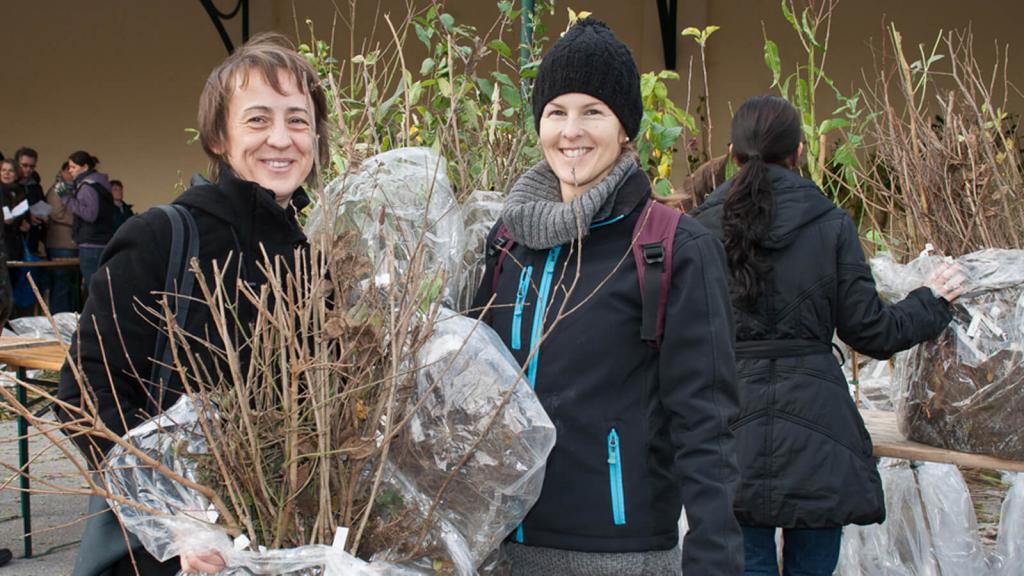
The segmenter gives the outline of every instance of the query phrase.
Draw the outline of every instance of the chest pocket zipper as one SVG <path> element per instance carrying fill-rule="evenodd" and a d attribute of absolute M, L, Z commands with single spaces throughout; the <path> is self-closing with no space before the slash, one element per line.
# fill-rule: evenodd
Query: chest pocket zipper
<path fill-rule="evenodd" d="M 607 441 L 608 451 L 608 458 L 610 485 L 613 519 L 615 525 L 626 525 L 622 473 L 622 467 L 619 437 L 615 428 L 612 428 L 609 433 Z"/>
<path fill-rule="evenodd" d="M 511 348 L 518 351 L 521 347 L 521 331 L 523 310 L 533 269 L 532 264 L 523 268 L 521 272 L 517 293 L 513 315 L 511 332 Z"/>

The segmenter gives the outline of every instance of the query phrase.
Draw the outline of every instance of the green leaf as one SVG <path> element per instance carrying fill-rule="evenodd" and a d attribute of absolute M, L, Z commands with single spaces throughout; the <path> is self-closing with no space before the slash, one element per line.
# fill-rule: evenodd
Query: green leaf
<path fill-rule="evenodd" d="M 494 87 L 494 83 L 488 79 L 483 77 L 477 77 L 476 80 L 477 83 L 482 95 L 486 101 L 490 103 L 492 98 Z"/>
<path fill-rule="evenodd" d="M 805 8 L 801 15 L 802 29 L 804 34 L 809 43 L 810 43 L 815 47 L 821 49 L 822 47 L 815 38 L 814 32 L 811 28 L 808 20 L 809 8 Z"/>
<path fill-rule="evenodd" d="M 681 33 L 682 36 L 691 36 L 699 39 L 701 35 L 701 31 L 695 27 L 686 27 Z"/>
<path fill-rule="evenodd" d="M 662 130 L 657 141 L 657 147 L 666 153 L 672 149 L 675 145 L 682 133 L 683 128 L 681 126 L 677 127 L 667 127 Z"/>
<path fill-rule="evenodd" d="M 500 39 L 495 39 L 488 43 L 487 47 L 503 56 L 503 57 L 510 58 L 512 57 L 512 53 L 511 49 L 505 42 Z"/>
<path fill-rule="evenodd" d="M 518 88 L 503 85 L 500 91 L 503 101 L 507 102 L 514 107 L 519 107 L 521 104 L 521 97 Z"/>
<path fill-rule="evenodd" d="M 667 196 L 671 195 L 672 191 L 670 183 L 667 179 L 658 179 L 655 184 L 654 190 L 657 195 Z"/>
<path fill-rule="evenodd" d="M 422 86 L 420 82 L 415 82 L 410 85 L 408 96 L 410 106 L 415 106 L 418 102 L 422 94 Z"/>
<path fill-rule="evenodd" d="M 680 77 L 677 72 L 670 70 L 663 70 L 657 73 L 657 79 L 678 80 Z"/>
<path fill-rule="evenodd" d="M 809 107 L 810 90 L 807 81 L 803 78 L 797 78 L 796 94 L 797 106 L 802 112 L 806 112 Z"/>
<path fill-rule="evenodd" d="M 852 124 L 848 120 L 840 118 L 826 119 L 821 123 L 818 129 L 818 134 L 826 134 L 835 129 L 848 127 Z"/>
<path fill-rule="evenodd" d="M 781 62 L 778 47 L 775 42 L 766 39 L 764 46 L 764 59 L 766 64 L 773 74 L 773 80 L 772 87 L 778 86 L 781 76 Z"/>
<path fill-rule="evenodd" d="M 667 98 L 668 94 L 668 90 L 666 85 L 660 81 L 655 83 L 654 90 L 654 95 L 657 101 L 663 101 Z"/>
<path fill-rule="evenodd" d="M 645 99 L 652 94 L 657 79 L 653 73 L 645 73 L 641 76 L 640 83 L 640 90 L 642 98 Z"/>
<path fill-rule="evenodd" d="M 431 39 L 433 35 L 433 30 L 425 27 L 418 23 L 414 23 L 415 32 L 420 41 L 425 45 L 428 49 L 432 47 Z"/>
<path fill-rule="evenodd" d="M 880 250 L 887 251 L 888 247 L 884 237 L 877 229 L 872 229 L 867 231 L 864 235 L 865 239 L 879 247 Z"/>
<path fill-rule="evenodd" d="M 799 25 L 794 15 L 790 10 L 788 4 L 788 0 L 781 0 L 781 7 L 783 14 L 785 18 L 794 28 L 797 32 L 801 32 L 800 31 Z"/>
<path fill-rule="evenodd" d="M 442 77 L 437 79 L 438 88 L 441 94 L 447 98 L 451 98 L 452 94 L 452 89 L 450 84 L 447 79 Z"/>
<path fill-rule="evenodd" d="M 398 83 L 397 89 L 392 96 L 378 106 L 375 112 L 376 121 L 381 122 L 387 114 L 389 110 L 403 93 L 404 91 L 404 83 Z"/>
<path fill-rule="evenodd" d="M 493 72 L 492 75 L 497 81 L 505 86 L 512 87 L 516 87 L 516 85 L 507 74 L 500 72 Z"/>
<path fill-rule="evenodd" d="M 789 86 L 791 80 L 796 74 L 788 76 L 780 88 L 780 92 L 783 98 L 787 100 L 792 101 L 789 92 Z"/>
<path fill-rule="evenodd" d="M 446 31 L 451 32 L 454 26 L 455 22 L 454 17 L 447 13 L 442 13 L 439 18 Z"/>
<path fill-rule="evenodd" d="M 434 68 L 435 62 L 433 58 L 427 57 L 429 58 L 424 59 L 421 65 L 420 74 L 424 76 L 428 75 Z"/>
<path fill-rule="evenodd" d="M 712 25 L 705 27 L 700 36 L 701 38 L 702 44 L 706 43 L 707 39 L 716 31 L 720 29 L 720 26 Z"/>

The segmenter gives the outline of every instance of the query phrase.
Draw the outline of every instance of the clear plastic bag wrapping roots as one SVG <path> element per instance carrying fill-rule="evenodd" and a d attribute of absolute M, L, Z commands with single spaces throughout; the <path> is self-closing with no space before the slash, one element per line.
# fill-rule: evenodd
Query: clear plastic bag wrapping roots
<path fill-rule="evenodd" d="M 882 459 L 879 466 L 885 494 L 887 517 L 885 523 L 865 526 L 850 525 L 844 528 L 837 574 L 841 576 L 917 576 L 947 574 L 979 576 L 989 573 L 989 561 L 977 533 L 975 514 L 967 487 L 958 469 L 954 465 L 933 463 L 913 464 L 902 460 Z"/>
<path fill-rule="evenodd" d="M 485 265 L 487 236 L 500 215 L 504 200 L 504 194 L 494 191 L 473 191 L 465 201 L 462 207 L 465 229 L 464 271 L 462 276 L 459 309 L 466 310 L 471 305 L 473 296 L 481 283 Z"/>
<path fill-rule="evenodd" d="M 216 517 L 206 499 L 118 448 L 108 458 L 106 477 L 113 493 L 158 513 L 111 501 L 127 527 L 156 558 L 168 559 L 186 550 L 220 550 L 231 568 L 226 574 L 397 574 L 420 567 L 428 571 L 442 558 L 443 568 L 457 574 L 470 574 L 521 520 L 540 494 L 545 460 L 555 441 L 555 429 L 498 337 L 488 326 L 444 310 L 432 335 L 417 356 L 417 394 L 408 401 L 420 405 L 393 446 L 374 516 L 383 524 L 405 528 L 408 537 L 392 549 L 379 551 L 370 564 L 330 546 L 306 546 L 285 550 L 235 551 L 225 533 L 215 525 Z M 137 446 L 175 472 L 194 482 L 198 476 L 195 461 L 187 453 L 202 454 L 208 451 L 191 401 L 184 396 L 172 409 L 134 429 L 129 436 Z"/>
<path fill-rule="evenodd" d="M 953 322 L 936 340 L 923 343 L 897 357 L 894 379 L 900 430 L 910 439 L 931 445 L 962 451 L 988 454 L 1010 459 L 1024 460 L 1024 297 L 1024 251 L 989 249 L 962 256 L 956 260 L 968 274 L 967 292 L 953 303 Z M 939 257 L 923 256 L 901 266 L 884 255 L 873 258 L 871 264 L 881 293 L 892 302 L 904 297 L 909 290 L 922 285 L 938 261 Z"/>
<path fill-rule="evenodd" d="M 9 323 L 12 331 L 18 336 L 48 339 L 60 339 L 66 344 L 70 344 L 73 336 L 78 327 L 78 314 L 73 312 L 65 312 L 52 315 L 53 320 L 57 327 L 58 333 L 54 332 L 50 319 L 44 316 L 36 316 L 11 319 Z"/>
<path fill-rule="evenodd" d="M 446 305 L 456 307 L 462 275 L 465 242 L 463 216 L 447 177 L 447 162 L 430 148 L 399 148 L 372 157 L 363 162 L 356 171 L 343 175 L 327 185 L 306 225 L 307 234 L 313 239 L 322 234 L 353 233 L 359 237 L 374 267 L 374 281 L 378 286 L 403 285 L 399 279 L 391 278 L 392 273 L 406 275 L 414 262 L 422 276 L 429 277 L 430 286 L 418 286 L 418 290 L 439 291 Z"/>

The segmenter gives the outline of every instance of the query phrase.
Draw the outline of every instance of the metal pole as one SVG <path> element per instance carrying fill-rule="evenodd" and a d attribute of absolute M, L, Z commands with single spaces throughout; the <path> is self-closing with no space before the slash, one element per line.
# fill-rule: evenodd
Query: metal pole
<path fill-rule="evenodd" d="M 521 0 L 521 23 L 520 46 L 520 67 L 521 69 L 529 63 L 531 53 L 533 32 L 534 26 L 533 22 L 534 10 L 534 0 Z"/>
<path fill-rule="evenodd" d="M 31 506 L 29 489 L 30 485 L 28 473 L 28 453 L 29 449 L 27 431 L 27 422 L 24 416 L 19 415 L 17 419 L 18 436 L 21 497 L 21 513 L 23 520 L 24 548 L 24 558 L 32 558 L 31 515 Z M 23 406 L 27 406 L 27 395 L 22 383 L 26 376 L 24 368 L 19 368 L 17 372 L 16 393 L 18 402 Z"/>

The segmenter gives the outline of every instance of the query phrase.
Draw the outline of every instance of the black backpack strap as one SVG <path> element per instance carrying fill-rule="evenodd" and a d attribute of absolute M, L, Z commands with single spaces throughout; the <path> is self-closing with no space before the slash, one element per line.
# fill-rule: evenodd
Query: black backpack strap
<path fill-rule="evenodd" d="M 199 234 L 194 218 L 185 207 L 177 205 L 161 205 L 157 207 L 166 214 L 171 224 L 171 243 L 165 280 L 164 291 L 172 300 L 175 322 L 178 326 L 184 326 L 187 318 L 191 294 L 195 280 L 195 275 L 190 266 L 191 260 L 199 255 Z M 161 321 L 152 358 L 153 360 L 150 381 L 148 413 L 152 415 L 157 413 L 161 407 L 165 390 L 171 376 L 172 351 L 168 345 L 167 327 Z"/>

